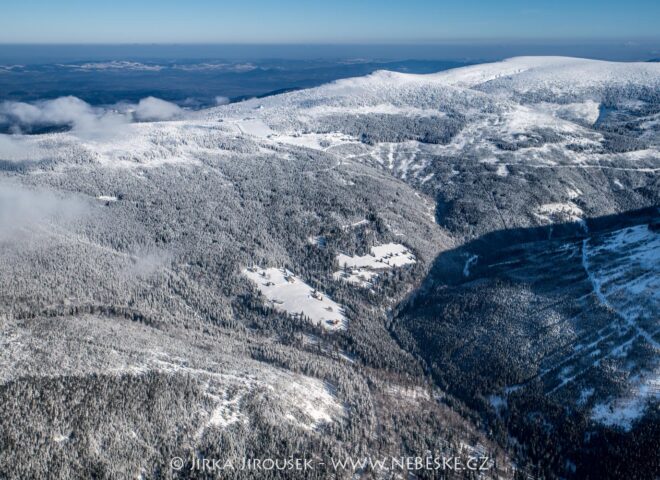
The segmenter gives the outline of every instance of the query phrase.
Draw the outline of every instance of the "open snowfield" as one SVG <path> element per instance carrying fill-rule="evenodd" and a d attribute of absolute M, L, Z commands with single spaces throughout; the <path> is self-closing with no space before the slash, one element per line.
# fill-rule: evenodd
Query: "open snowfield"
<path fill-rule="evenodd" d="M 587 101 L 565 104 L 558 104 L 547 102 L 542 102 L 532 105 L 533 108 L 542 112 L 549 113 L 558 118 L 575 122 L 581 122 L 587 125 L 592 125 L 598 120 L 600 113 L 600 107 L 599 103 L 592 100 L 585 100 Z"/>
<path fill-rule="evenodd" d="M 242 271 L 250 280 L 256 284 L 259 290 L 267 299 L 270 305 L 274 308 L 288 313 L 292 315 L 303 315 L 312 322 L 319 325 L 328 330 L 338 330 L 347 328 L 347 320 L 343 312 L 343 308 L 320 291 L 316 291 L 288 270 L 280 268 L 270 268 L 264 269 L 253 267 Z"/>
<path fill-rule="evenodd" d="M 370 286 L 373 279 L 378 276 L 377 272 L 416 263 L 415 256 L 410 252 L 408 248 L 400 244 L 391 243 L 382 245 L 372 246 L 370 254 L 359 256 L 349 256 L 342 253 L 337 255 L 336 260 L 342 269 L 333 273 L 333 277 L 338 280 L 342 280 L 351 283 L 366 287 Z"/>

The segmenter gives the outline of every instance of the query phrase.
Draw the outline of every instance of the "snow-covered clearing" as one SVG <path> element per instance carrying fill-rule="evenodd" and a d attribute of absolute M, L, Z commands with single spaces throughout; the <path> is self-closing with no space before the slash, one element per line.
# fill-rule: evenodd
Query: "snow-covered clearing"
<path fill-rule="evenodd" d="M 606 403 L 600 403 L 594 406 L 591 416 L 593 420 L 608 426 L 616 426 L 622 428 L 627 431 L 631 429 L 634 422 L 643 416 L 647 406 L 647 402 L 653 399 L 660 400 L 660 374 L 656 373 L 645 376 L 639 376 L 633 379 L 630 394 L 623 398 L 614 399 Z"/>
<path fill-rule="evenodd" d="M 335 419 L 343 417 L 344 413 L 344 408 L 338 403 L 333 391 L 335 389 L 330 385 L 310 377 L 305 377 L 299 376 L 296 382 L 284 383 L 278 386 L 281 388 L 281 394 L 288 398 L 296 398 L 296 407 L 300 409 L 312 422 L 307 422 L 291 413 L 287 414 L 286 417 L 304 428 L 311 429 L 325 423 L 332 423 Z"/>
<path fill-rule="evenodd" d="M 266 138 L 270 135 L 274 134 L 273 130 L 262 120 L 258 118 L 249 118 L 234 122 L 234 124 L 240 131 L 241 133 L 251 135 L 262 138 Z"/>
<path fill-rule="evenodd" d="M 257 285 L 261 293 L 266 297 L 273 308 L 286 312 L 293 316 L 301 314 L 312 322 L 329 330 L 340 330 L 347 328 L 347 320 L 345 316 L 343 307 L 332 300 L 322 293 L 312 288 L 290 271 L 282 268 L 271 268 L 263 269 L 256 267 L 244 269 L 243 273 L 253 282 Z"/>
<path fill-rule="evenodd" d="M 416 263 L 416 258 L 404 245 L 392 243 L 371 247 L 371 253 L 363 256 L 350 256 L 343 254 L 338 254 L 336 258 L 337 262 L 342 269 L 333 273 L 333 277 L 336 279 L 359 285 L 363 287 L 370 287 L 372 279 L 378 276 L 378 272 L 389 269 Z"/>
<path fill-rule="evenodd" d="M 536 209 L 536 216 L 545 222 L 550 223 L 575 222 L 582 222 L 584 211 L 574 203 L 569 201 L 564 203 L 551 203 L 542 205 Z"/>
<path fill-rule="evenodd" d="M 221 396 L 210 393 L 206 394 L 215 401 L 215 407 L 210 414 L 206 425 L 200 429 L 199 433 L 203 433 L 206 428 L 212 427 L 225 428 L 237 422 L 244 422 L 247 420 L 245 416 L 240 410 L 240 402 L 244 396 L 238 394 L 231 397 L 226 390 Z"/>
<path fill-rule="evenodd" d="M 358 140 L 349 136 L 339 133 L 297 133 L 295 134 L 275 134 L 271 136 L 272 140 L 281 143 L 309 148 L 317 150 L 326 150 L 348 143 L 358 143 Z"/>
<path fill-rule="evenodd" d="M 501 176 L 499 177 L 504 177 L 508 176 L 509 172 L 508 168 L 506 165 L 502 164 L 497 166 L 496 175 Z"/>
<path fill-rule="evenodd" d="M 533 105 L 534 108 L 541 111 L 550 113 L 554 116 L 567 120 L 581 122 L 592 125 L 596 122 L 600 114 L 600 104 L 592 100 L 585 100 L 587 101 L 577 103 L 561 104 L 542 102 Z"/>
<path fill-rule="evenodd" d="M 366 288 L 371 287 L 371 281 L 378 276 L 377 272 L 363 268 L 358 269 L 342 270 L 333 273 L 333 278 L 336 280 L 340 280 Z"/>

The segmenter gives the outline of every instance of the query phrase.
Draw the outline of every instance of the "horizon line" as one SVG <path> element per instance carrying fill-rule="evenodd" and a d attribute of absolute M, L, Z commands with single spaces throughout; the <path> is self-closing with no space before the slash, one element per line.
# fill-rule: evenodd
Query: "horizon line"
<path fill-rule="evenodd" d="M 508 37 L 460 38 L 405 40 L 392 41 L 382 40 L 321 41 L 317 40 L 303 41 L 168 41 L 45 41 L 38 42 L 14 41 L 0 41 L 0 46 L 133 46 L 227 46 L 365 46 L 428 46 L 462 44 L 477 44 L 481 45 L 496 42 L 504 42 L 537 44 L 545 42 L 563 44 L 571 42 L 589 43 L 594 42 L 621 42 L 625 43 L 638 41 L 645 42 L 660 42 L 660 35 L 656 36 L 634 36 L 554 37 Z"/>

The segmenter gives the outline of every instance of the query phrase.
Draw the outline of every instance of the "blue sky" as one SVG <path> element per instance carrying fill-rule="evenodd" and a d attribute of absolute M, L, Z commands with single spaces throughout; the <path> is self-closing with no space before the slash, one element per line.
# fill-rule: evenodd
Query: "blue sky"
<path fill-rule="evenodd" d="M 620 1 L 604 0 L 557 0 L 551 1 L 493 0 L 487 1 L 465 0 L 460 1 L 424 0 L 340 0 L 328 1 L 306 0 L 245 0 L 233 1 L 191 0 L 185 1 L 163 0 L 2 0 L 0 6 L 0 43 L 367 43 L 434 42 L 451 40 L 536 39 L 589 39 L 604 38 L 629 39 L 660 36 L 660 2 L 641 0 Z"/>

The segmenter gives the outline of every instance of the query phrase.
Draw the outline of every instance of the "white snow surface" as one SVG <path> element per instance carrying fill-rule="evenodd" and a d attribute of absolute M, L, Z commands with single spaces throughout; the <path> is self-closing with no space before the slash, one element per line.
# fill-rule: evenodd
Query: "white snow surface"
<path fill-rule="evenodd" d="M 538 217 L 548 223 L 575 222 L 579 222 L 582 220 L 584 211 L 574 203 L 569 201 L 564 203 L 551 203 L 542 205 L 537 209 L 536 214 Z"/>
<path fill-rule="evenodd" d="M 341 270 L 333 273 L 333 277 L 334 279 L 357 285 L 364 288 L 369 288 L 372 284 L 372 280 L 378 277 L 378 272 L 364 268 L 357 268 L 355 269 L 351 269 L 347 271 Z"/>
<path fill-rule="evenodd" d="M 567 57 L 551 56 L 525 56 L 512 58 L 499 62 L 465 67 L 434 74 L 435 78 L 440 79 L 449 84 L 469 87 L 487 86 L 491 89 L 504 89 L 518 92 L 539 89 L 561 89 L 568 85 L 581 89 L 601 87 L 605 85 L 633 83 L 648 85 L 656 85 L 660 74 L 660 66 L 649 62 L 614 62 Z"/>
<path fill-rule="evenodd" d="M 345 316 L 343 307 L 332 300 L 322 292 L 315 290 L 287 269 L 279 268 L 265 268 L 251 267 L 242 271 L 250 280 L 254 282 L 273 308 L 295 315 L 302 314 L 312 322 L 321 326 L 328 330 L 340 330 L 347 328 L 347 320 Z"/>
<path fill-rule="evenodd" d="M 377 272 L 416 263 L 416 258 L 404 245 L 393 243 L 380 245 L 371 247 L 370 254 L 360 256 L 358 255 L 350 256 L 342 253 L 338 254 L 336 258 L 337 262 L 342 269 L 334 272 L 333 278 L 364 287 L 371 287 L 371 281 L 378 276 Z"/>
<path fill-rule="evenodd" d="M 593 125 L 599 117 L 600 111 L 600 103 L 590 99 L 583 102 L 579 102 L 564 104 L 556 104 L 548 102 L 542 102 L 532 105 L 532 108 L 551 114 L 558 118 L 571 121 L 582 122 L 589 125 Z"/>
<path fill-rule="evenodd" d="M 645 413 L 648 407 L 650 400 L 660 401 L 660 370 L 652 374 L 638 376 L 633 379 L 629 395 L 622 398 L 614 399 L 608 402 L 599 403 L 594 406 L 591 413 L 591 418 L 595 421 L 607 426 L 614 426 L 619 427 L 626 431 L 631 429 L 635 421 L 641 418 Z"/>
<path fill-rule="evenodd" d="M 375 269 L 387 269 L 414 263 L 416 262 L 414 255 L 411 254 L 408 248 L 401 244 L 390 243 L 382 245 L 372 246 L 370 254 L 359 256 L 349 256 L 344 254 L 340 254 L 336 256 L 337 261 L 340 266 Z"/>
<path fill-rule="evenodd" d="M 622 316 L 632 321 L 651 318 L 660 310 L 660 234 L 651 230 L 645 225 L 638 226 L 615 231 L 605 237 L 604 241 L 594 244 L 585 241 L 584 262 L 595 290 L 602 302 L 612 307 Z"/>
<path fill-rule="evenodd" d="M 199 118 L 211 121 L 221 120 L 237 132 L 258 140 L 263 145 L 282 144 L 333 152 L 343 157 L 377 166 L 406 181 L 425 183 L 434 181 L 428 158 L 433 155 L 456 157 L 478 154 L 492 163 L 494 175 L 502 177 L 513 174 L 510 166 L 520 164 L 536 167 L 602 168 L 613 160 L 626 162 L 625 169 L 653 172 L 658 171 L 659 148 L 655 141 L 646 149 L 624 153 L 605 153 L 600 147 L 605 137 L 590 128 L 599 119 L 601 98 L 608 89 L 632 85 L 660 89 L 660 63 L 620 63 L 562 57 L 517 57 L 500 62 L 482 64 L 431 74 L 408 74 L 380 70 L 368 76 L 340 80 L 318 87 L 219 107 L 199 113 Z M 328 131 L 325 122 L 333 116 L 401 115 L 411 117 L 444 117 L 452 112 L 459 112 L 467 119 L 461 130 L 446 144 L 433 144 L 410 140 L 368 144 L 339 131 Z M 572 204 L 566 212 L 539 212 L 537 222 L 578 221 L 581 216 Z M 526 145 L 512 150 L 500 148 L 493 139 Z M 650 118 L 645 124 L 652 139 L 658 126 Z"/>
<path fill-rule="evenodd" d="M 596 242 L 585 240 L 583 244 L 583 265 L 590 279 L 597 297 L 602 304 L 613 309 L 636 334 L 636 338 L 645 341 L 656 356 L 652 366 L 629 379 L 627 392 L 623 395 L 595 405 L 592 411 L 592 419 L 605 425 L 618 427 L 629 430 L 637 419 L 644 415 L 651 400 L 660 401 L 660 368 L 657 361 L 660 350 L 660 346 L 655 339 L 659 328 L 657 313 L 660 309 L 660 235 L 643 224 L 635 227 L 625 228 L 612 232 Z"/>

